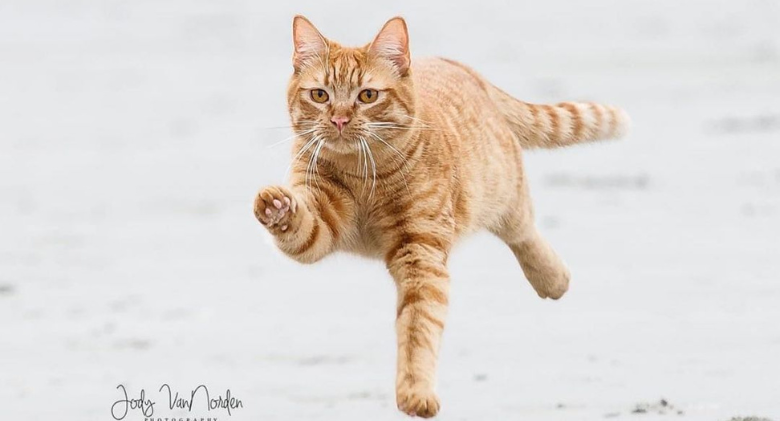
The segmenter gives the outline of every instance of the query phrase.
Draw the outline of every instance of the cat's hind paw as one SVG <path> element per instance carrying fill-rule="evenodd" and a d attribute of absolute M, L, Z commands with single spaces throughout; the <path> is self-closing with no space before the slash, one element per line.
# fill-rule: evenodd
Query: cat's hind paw
<path fill-rule="evenodd" d="M 556 267 L 549 268 L 545 271 L 529 270 L 524 270 L 527 278 L 541 299 L 548 298 L 556 300 L 562 297 L 568 291 L 570 280 L 570 274 L 567 268 L 561 264 Z"/>

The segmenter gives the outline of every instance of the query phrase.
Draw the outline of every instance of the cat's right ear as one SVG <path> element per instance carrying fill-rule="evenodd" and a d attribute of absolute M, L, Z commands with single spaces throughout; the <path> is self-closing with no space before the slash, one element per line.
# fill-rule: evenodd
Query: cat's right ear
<path fill-rule="evenodd" d="M 310 21 L 301 15 L 296 15 L 293 21 L 293 38 L 294 44 L 293 65 L 296 71 L 300 71 L 307 61 L 317 57 L 323 57 L 327 53 L 328 47 L 327 41 Z"/>

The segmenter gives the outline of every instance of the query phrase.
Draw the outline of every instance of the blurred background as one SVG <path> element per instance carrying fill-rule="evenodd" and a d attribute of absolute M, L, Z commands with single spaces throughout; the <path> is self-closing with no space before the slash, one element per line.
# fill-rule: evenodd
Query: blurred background
<path fill-rule="evenodd" d="M 310 18 L 326 36 L 352 46 L 368 42 L 388 18 L 400 14 L 408 19 L 413 57 L 439 55 L 463 61 L 518 98 L 532 102 L 591 100 L 624 106 L 634 118 L 634 130 L 626 140 L 525 155 L 540 229 L 570 266 L 574 278 L 568 295 L 558 302 L 539 300 L 508 249 L 494 237 L 479 235 L 463 240 L 451 257 L 452 299 L 441 355 L 439 390 L 443 405 L 441 420 L 496 420 L 655 419 L 722 420 L 751 415 L 780 419 L 780 5 L 774 0 L 677 0 L 344 2 L 302 1 L 3 0 L 0 4 L 0 404 L 3 419 L 108 419 L 120 383 L 135 397 L 143 388 L 158 401 L 155 417 L 192 416 L 237 420 L 404 420 L 395 408 L 394 286 L 381 263 L 338 254 L 315 266 L 300 266 L 277 253 L 252 215 L 252 199 L 262 185 L 284 182 L 291 144 L 272 145 L 288 137 L 285 92 L 291 69 L 291 20 L 298 12 Z M 215 396 L 228 390 L 245 405 L 232 413 L 169 411 L 157 391 L 164 382 L 185 394 L 204 383 Z M 126 420 L 144 419 L 134 412 Z"/>

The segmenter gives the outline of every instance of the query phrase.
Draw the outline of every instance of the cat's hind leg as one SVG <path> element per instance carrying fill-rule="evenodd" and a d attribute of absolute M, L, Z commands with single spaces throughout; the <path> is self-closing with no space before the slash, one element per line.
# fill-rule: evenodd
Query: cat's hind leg
<path fill-rule="evenodd" d="M 559 299 L 569 288 L 570 274 L 566 266 L 549 244 L 538 233 L 534 228 L 533 233 L 528 233 L 525 239 L 513 244 L 508 244 L 519 262 L 526 277 L 541 298 Z"/>
<path fill-rule="evenodd" d="M 491 230 L 509 246 L 521 266 L 526 277 L 537 293 L 542 298 L 558 299 L 568 290 L 570 275 L 567 267 L 545 239 L 540 235 L 533 222 L 533 213 L 531 208 L 529 195 L 524 194 L 520 201 L 519 209 L 513 209 L 503 218 L 500 226 Z"/>

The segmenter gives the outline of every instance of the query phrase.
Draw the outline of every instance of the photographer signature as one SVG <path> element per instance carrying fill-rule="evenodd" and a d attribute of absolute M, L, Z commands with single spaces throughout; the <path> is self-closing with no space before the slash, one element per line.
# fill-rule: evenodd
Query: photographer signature
<path fill-rule="evenodd" d="M 224 398 L 220 395 L 212 397 L 206 385 L 200 385 L 191 391 L 188 396 L 181 396 L 167 384 L 163 384 L 158 392 L 163 393 L 167 399 L 167 406 L 170 410 L 179 409 L 184 409 L 190 412 L 200 407 L 195 402 L 201 402 L 209 412 L 222 409 L 227 411 L 228 416 L 232 416 L 232 410 L 243 408 L 243 401 L 232 396 L 230 389 L 227 389 Z M 121 391 L 122 397 L 111 406 L 111 413 L 114 419 L 118 421 L 124 419 L 130 411 L 138 411 L 145 417 L 150 417 L 154 414 L 156 402 L 148 398 L 145 390 L 141 389 L 137 398 L 130 398 L 124 385 L 120 384 L 116 388 Z"/>

